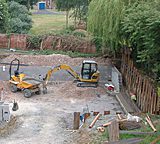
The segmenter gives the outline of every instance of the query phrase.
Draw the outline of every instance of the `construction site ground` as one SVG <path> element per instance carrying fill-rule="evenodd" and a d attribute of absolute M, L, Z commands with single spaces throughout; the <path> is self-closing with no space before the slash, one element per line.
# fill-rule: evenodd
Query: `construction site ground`
<path fill-rule="evenodd" d="M 0 86 L 4 88 L 4 95 L 3 100 L 8 103 L 10 103 L 10 107 L 12 108 L 12 104 L 15 99 L 18 103 L 19 107 L 18 111 L 11 112 L 16 118 L 16 122 L 13 128 L 0 137 L 0 143 L 3 144 L 78 144 L 97 143 L 94 141 L 99 134 L 96 129 L 99 126 L 107 122 L 115 117 L 117 111 L 123 111 L 119 103 L 114 95 L 108 95 L 104 86 L 105 82 L 107 82 L 107 78 L 110 74 L 110 67 L 109 63 L 107 59 L 97 58 L 88 58 L 86 59 L 94 60 L 98 62 L 99 68 L 101 75 L 99 86 L 97 88 L 89 87 L 82 88 L 76 86 L 76 83 L 73 83 L 73 78 L 69 74 L 64 71 L 59 71 L 52 75 L 51 80 L 48 86 L 48 93 L 44 95 L 34 95 L 30 98 L 25 98 L 22 92 L 12 93 L 10 92 L 8 84 L 9 75 L 8 73 L 9 65 L 6 63 L 10 63 L 14 58 L 18 58 L 22 64 L 27 65 L 20 67 L 20 72 L 26 73 L 30 77 L 38 78 L 40 75 L 44 76 L 49 69 L 54 66 L 61 64 L 67 64 L 71 66 L 76 72 L 80 73 L 80 68 L 82 61 L 86 58 L 70 58 L 69 56 L 59 55 L 51 55 L 47 56 L 43 55 L 19 55 L 13 54 L 6 57 L 3 57 L 0 61 L 2 63 L 0 67 Z M 82 126 L 79 130 L 73 131 L 73 112 L 79 112 L 83 113 L 83 111 L 88 109 L 91 114 L 90 118 L 87 119 L 86 124 Z M 102 113 L 102 117 L 97 121 L 94 127 L 90 129 L 88 128 L 94 117 L 92 114 L 93 110 Z M 110 111 L 110 114 L 105 116 L 103 115 L 104 111 Z M 5 72 L 3 69 L 4 63 L 6 67 Z"/>

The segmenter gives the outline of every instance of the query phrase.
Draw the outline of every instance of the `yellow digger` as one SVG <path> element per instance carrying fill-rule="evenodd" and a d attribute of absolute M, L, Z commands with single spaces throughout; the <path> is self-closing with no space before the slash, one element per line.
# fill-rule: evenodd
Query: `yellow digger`
<path fill-rule="evenodd" d="M 24 96 L 28 98 L 32 96 L 33 93 L 38 94 L 42 93 L 41 92 L 40 84 L 41 85 L 42 85 L 44 95 L 46 92 L 47 94 L 47 86 L 48 82 L 51 77 L 52 73 L 61 70 L 65 70 L 75 78 L 77 82 L 77 86 L 79 87 L 84 86 L 92 86 L 96 87 L 98 86 L 99 76 L 100 74 L 98 70 L 98 66 L 96 62 L 95 61 L 85 60 L 82 63 L 81 76 L 74 71 L 71 67 L 65 64 L 60 65 L 52 68 L 48 71 L 45 77 L 42 81 L 32 78 L 27 77 L 25 74 L 21 73 L 19 73 L 19 68 L 20 62 L 18 59 L 14 59 L 10 64 L 10 70 L 9 68 L 10 78 L 9 82 L 10 84 L 11 90 L 12 92 L 16 92 L 19 90 L 23 91 L 24 92 Z M 12 68 L 13 62 L 17 62 L 17 67 L 15 71 L 14 70 L 14 75 L 12 75 Z"/>
<path fill-rule="evenodd" d="M 78 88 L 79 87 L 84 86 L 93 86 L 97 87 L 98 86 L 99 76 L 100 74 L 98 70 L 98 66 L 96 62 L 94 61 L 89 60 L 85 60 L 82 62 L 81 75 L 81 76 L 74 71 L 71 67 L 65 64 L 62 64 L 58 66 L 51 68 L 46 75 L 44 79 L 44 82 L 43 83 L 45 88 L 53 72 L 56 72 L 60 70 L 65 70 L 76 79 L 77 83 Z"/>

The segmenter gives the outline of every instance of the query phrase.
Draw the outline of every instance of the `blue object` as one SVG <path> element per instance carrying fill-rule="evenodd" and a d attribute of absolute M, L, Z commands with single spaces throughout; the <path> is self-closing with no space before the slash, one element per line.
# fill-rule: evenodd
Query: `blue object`
<path fill-rule="evenodd" d="M 45 10 L 46 8 L 46 3 L 44 2 L 40 2 L 38 3 L 39 7 L 39 10 Z"/>
<path fill-rule="evenodd" d="M 80 118 L 81 122 L 84 122 L 84 115 L 80 115 Z"/>

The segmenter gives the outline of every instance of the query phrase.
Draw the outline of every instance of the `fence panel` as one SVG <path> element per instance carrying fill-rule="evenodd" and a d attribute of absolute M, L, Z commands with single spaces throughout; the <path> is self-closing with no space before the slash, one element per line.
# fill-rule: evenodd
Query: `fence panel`
<path fill-rule="evenodd" d="M 160 112 L 159 99 L 157 89 L 155 85 L 152 80 L 148 77 L 142 74 L 141 73 L 138 69 L 134 66 L 133 61 L 130 57 L 130 51 L 126 49 L 125 48 L 122 55 L 121 72 L 126 84 L 126 86 L 128 90 L 136 95 L 137 99 L 136 103 L 139 108 L 144 112 L 154 113 L 158 113 Z"/>

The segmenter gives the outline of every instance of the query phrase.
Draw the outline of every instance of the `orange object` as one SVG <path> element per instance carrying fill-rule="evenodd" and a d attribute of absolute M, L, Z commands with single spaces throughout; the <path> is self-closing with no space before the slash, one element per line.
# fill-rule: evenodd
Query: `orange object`
<path fill-rule="evenodd" d="M 94 119 L 90 125 L 89 128 L 92 128 L 101 115 L 100 112 Z"/>
<path fill-rule="evenodd" d="M 112 123 L 110 122 L 108 122 L 104 124 L 101 126 L 106 127 Z"/>

